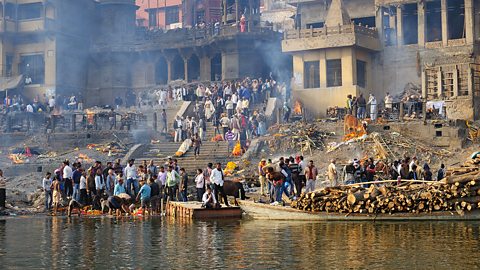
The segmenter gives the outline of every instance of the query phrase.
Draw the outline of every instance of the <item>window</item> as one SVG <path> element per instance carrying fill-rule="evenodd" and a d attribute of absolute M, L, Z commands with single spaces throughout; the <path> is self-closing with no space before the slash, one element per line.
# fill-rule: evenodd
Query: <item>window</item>
<path fill-rule="evenodd" d="M 356 61 L 357 79 L 357 85 L 364 88 L 366 87 L 366 62 L 364 61 L 358 60 Z"/>
<path fill-rule="evenodd" d="M 319 88 L 320 86 L 319 73 L 319 61 L 311 61 L 309 62 L 304 62 L 304 88 Z"/>
<path fill-rule="evenodd" d="M 317 22 L 315 23 L 310 23 L 306 25 L 307 30 L 308 29 L 313 28 L 323 28 L 324 26 L 324 22 Z"/>
<path fill-rule="evenodd" d="M 151 27 L 156 27 L 157 25 L 157 10 L 155 9 L 152 9 L 148 10 L 149 17 L 148 22 L 148 26 Z"/>
<path fill-rule="evenodd" d="M 376 20 L 375 16 L 370 16 L 372 17 L 368 17 L 356 18 L 352 19 L 354 24 L 357 25 L 372 27 L 375 27 L 376 25 Z"/>
<path fill-rule="evenodd" d="M 432 1 L 426 2 L 426 11 L 425 9 L 426 17 L 426 36 L 427 42 L 442 41 L 442 31 L 441 26 L 442 28 L 441 7 L 441 1 L 439 0 Z"/>
<path fill-rule="evenodd" d="M 464 27 L 465 23 L 465 8 L 464 1 L 452 0 L 447 0 L 448 9 L 447 7 L 448 13 L 448 39 L 456 39 L 465 38 L 465 31 Z"/>
<path fill-rule="evenodd" d="M 179 21 L 179 10 L 178 6 L 173 6 L 175 7 L 167 7 L 166 9 L 165 24 L 168 25 L 176 23 L 180 22 Z"/>
<path fill-rule="evenodd" d="M 32 3 L 30 4 L 24 4 L 18 5 L 18 19 L 21 20 L 28 20 L 41 18 L 43 9 L 42 3 Z"/>
<path fill-rule="evenodd" d="M 6 60 L 5 75 L 8 77 L 12 76 L 13 59 L 13 55 L 7 54 L 6 56 Z"/>
<path fill-rule="evenodd" d="M 9 19 L 14 20 L 16 18 L 15 15 L 15 5 L 12 3 L 6 3 L 5 6 L 5 19 Z"/>
<path fill-rule="evenodd" d="M 20 57 L 19 70 L 21 74 L 25 75 L 26 78 L 30 78 L 32 84 L 43 84 L 44 82 L 45 71 L 44 60 L 44 54 L 36 54 L 34 55 L 25 55 Z"/>
<path fill-rule="evenodd" d="M 342 86 L 342 66 L 341 59 L 336 59 L 334 60 L 327 60 L 327 87 L 331 87 Z"/>
<path fill-rule="evenodd" d="M 403 6 L 402 19 L 403 40 L 403 44 L 407 45 L 410 44 L 418 44 L 418 15 L 417 4 L 415 3 L 413 4 L 406 4 Z"/>

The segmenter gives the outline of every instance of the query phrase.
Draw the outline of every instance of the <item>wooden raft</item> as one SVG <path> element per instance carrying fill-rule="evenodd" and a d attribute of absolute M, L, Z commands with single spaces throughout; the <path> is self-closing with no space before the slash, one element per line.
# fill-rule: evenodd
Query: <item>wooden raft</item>
<path fill-rule="evenodd" d="M 166 215 L 171 216 L 192 219 L 217 219 L 234 218 L 238 218 L 238 219 L 242 217 L 242 211 L 240 207 L 224 207 L 216 209 L 210 209 L 202 208 L 200 202 L 169 202 L 166 207 Z"/>

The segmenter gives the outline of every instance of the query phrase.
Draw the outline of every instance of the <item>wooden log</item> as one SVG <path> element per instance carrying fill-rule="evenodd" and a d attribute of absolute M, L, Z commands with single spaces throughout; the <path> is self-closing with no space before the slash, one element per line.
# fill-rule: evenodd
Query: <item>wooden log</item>
<path fill-rule="evenodd" d="M 477 171 L 473 171 L 475 172 L 471 172 L 458 176 L 450 176 L 442 180 L 442 182 L 447 184 L 464 183 L 469 182 L 473 180 L 478 180 L 480 177 L 480 173 Z"/>

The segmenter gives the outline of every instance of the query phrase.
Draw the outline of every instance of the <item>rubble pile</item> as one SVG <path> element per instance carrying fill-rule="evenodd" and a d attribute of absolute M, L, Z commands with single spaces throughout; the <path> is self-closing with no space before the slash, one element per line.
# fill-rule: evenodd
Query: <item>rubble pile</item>
<path fill-rule="evenodd" d="M 293 123 L 275 125 L 269 128 L 269 133 L 273 135 L 265 139 L 269 147 L 272 152 L 292 152 L 299 151 L 303 153 L 308 152 L 312 153 L 312 150 L 323 150 L 325 147 L 325 139 L 335 134 L 318 130 L 315 124 L 310 124 L 302 122 L 295 122 Z"/>
<path fill-rule="evenodd" d="M 415 213 L 442 211 L 455 211 L 463 216 L 464 211 L 470 211 L 480 208 L 480 157 L 476 157 L 465 162 L 463 166 L 449 169 L 446 178 L 440 181 L 404 181 L 398 185 L 391 185 L 397 180 L 391 180 L 378 182 L 381 186 L 377 184 L 372 184 L 367 188 L 354 185 L 326 188 L 315 192 L 303 194 L 296 201 L 292 202 L 291 206 L 298 209 L 308 211 L 319 212 L 355 213 L 372 214 Z"/>
<path fill-rule="evenodd" d="M 405 85 L 403 92 L 399 93 L 398 95 L 394 96 L 394 101 L 397 102 L 404 102 L 410 100 L 415 101 L 420 99 L 422 95 L 422 93 L 421 86 L 410 82 Z"/>

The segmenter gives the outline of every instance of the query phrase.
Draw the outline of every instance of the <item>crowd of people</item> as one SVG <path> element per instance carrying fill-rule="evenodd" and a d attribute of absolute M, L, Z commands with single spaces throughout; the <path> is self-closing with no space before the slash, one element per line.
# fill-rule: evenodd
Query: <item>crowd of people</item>
<path fill-rule="evenodd" d="M 110 213 L 115 212 L 119 215 L 123 212 L 132 213 L 136 207 L 136 202 L 142 210 L 148 210 L 149 213 L 158 214 L 160 210 L 160 203 L 168 201 L 181 201 L 185 202 L 189 200 L 188 186 L 193 183 L 196 188 L 196 200 L 203 203 L 203 207 L 212 208 L 220 207 L 219 200 L 219 194 L 223 199 L 224 203 L 228 206 L 227 198 L 223 190 L 224 176 L 221 163 L 214 164 L 209 163 L 204 170 L 198 168 L 194 181 L 190 181 L 187 172 L 179 166 L 176 159 L 169 158 L 164 164 L 155 165 L 153 161 L 145 162 L 137 166 L 132 158 L 124 167 L 118 159 L 114 162 L 107 162 L 105 166 L 98 160 L 86 170 L 79 161 L 72 164 L 66 159 L 53 173 L 47 172 L 42 181 L 42 185 L 45 195 L 45 209 L 56 214 L 60 206 L 75 206 L 79 208 L 90 206 L 94 209 L 103 211 L 106 205 Z M 192 193 L 190 197 L 195 197 Z"/>
<path fill-rule="evenodd" d="M 177 116 L 173 123 L 174 137 L 174 142 L 179 142 L 189 138 L 196 144 L 197 150 L 206 137 L 207 125 L 213 125 L 215 130 L 214 136 L 220 136 L 215 140 L 223 140 L 228 141 L 231 150 L 236 141 L 240 141 L 242 149 L 245 149 L 247 140 L 259 136 L 265 135 L 267 131 L 267 120 L 265 116 L 266 104 L 269 97 L 282 95 L 286 91 L 285 84 L 279 84 L 275 81 L 271 79 L 266 80 L 245 78 L 244 80 L 236 81 L 223 82 L 219 84 L 214 83 L 209 85 L 200 84 L 188 87 L 169 88 L 168 90 L 161 90 L 156 94 L 159 98 L 158 102 L 162 107 L 170 100 L 187 100 L 195 103 L 193 114 L 185 117 Z M 168 130 L 165 120 L 163 130 Z"/>
<path fill-rule="evenodd" d="M 275 205 L 283 202 L 283 194 L 293 200 L 304 192 L 311 192 L 320 186 L 321 179 L 323 175 L 326 180 L 327 186 L 333 186 L 365 183 L 364 186 L 367 187 L 379 180 L 386 179 L 401 181 L 402 180 L 420 180 L 429 181 L 440 180 L 444 178 L 446 171 L 445 165 L 442 163 L 435 176 L 428 163 L 421 164 L 417 157 L 409 157 L 388 163 L 370 158 L 362 160 L 357 159 L 353 159 L 343 166 L 338 166 L 335 159 L 331 160 L 324 173 L 320 173 L 312 160 L 305 162 L 303 156 L 280 157 L 278 161 L 273 164 L 271 159 L 262 159 L 258 165 L 258 171 L 260 186 L 260 195 L 268 197 L 271 203 Z"/>

